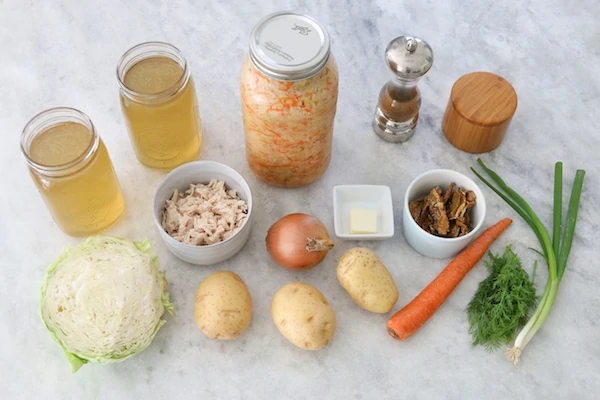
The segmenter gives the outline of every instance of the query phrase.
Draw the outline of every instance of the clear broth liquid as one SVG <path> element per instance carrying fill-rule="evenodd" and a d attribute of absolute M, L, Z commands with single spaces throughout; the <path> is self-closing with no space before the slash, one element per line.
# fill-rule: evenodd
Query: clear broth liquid
<path fill-rule="evenodd" d="M 46 176 L 30 168 L 33 179 L 56 223 L 68 234 L 74 236 L 90 235 L 105 230 L 117 221 L 124 211 L 124 199 L 110 159 L 104 143 L 100 139 L 98 149 L 85 166 L 65 176 L 55 177 Z M 73 122 L 65 122 L 48 128 L 32 139 L 29 148 L 29 157 L 38 164 L 54 167 L 66 164 L 75 160 L 86 152 L 92 140 L 92 133 L 83 125 Z"/>
<path fill-rule="evenodd" d="M 128 129 L 137 157 L 141 163 L 149 167 L 168 170 L 187 162 L 197 160 L 201 151 L 202 139 L 201 125 L 198 109 L 194 83 L 191 76 L 184 87 L 174 96 L 163 102 L 139 102 L 131 100 L 121 94 L 121 105 Z M 181 78 L 184 72 L 181 66 L 175 61 L 166 57 L 151 57 L 140 61 L 135 64 L 126 72 L 123 80 L 126 87 L 135 92 L 149 95 L 158 94 L 174 86 Z"/>

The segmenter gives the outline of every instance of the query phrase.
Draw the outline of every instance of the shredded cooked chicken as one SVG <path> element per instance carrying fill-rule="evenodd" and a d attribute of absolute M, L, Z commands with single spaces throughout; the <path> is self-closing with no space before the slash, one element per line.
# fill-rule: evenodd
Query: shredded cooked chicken
<path fill-rule="evenodd" d="M 247 216 L 248 210 L 247 203 L 239 197 L 235 190 L 227 190 L 224 181 L 212 180 L 208 185 L 200 184 L 193 184 L 182 194 L 176 189 L 171 199 L 166 201 L 162 222 L 162 226 L 168 234 L 180 242 L 193 245 L 211 245 L 225 240 L 234 235 L 241 227 Z"/>

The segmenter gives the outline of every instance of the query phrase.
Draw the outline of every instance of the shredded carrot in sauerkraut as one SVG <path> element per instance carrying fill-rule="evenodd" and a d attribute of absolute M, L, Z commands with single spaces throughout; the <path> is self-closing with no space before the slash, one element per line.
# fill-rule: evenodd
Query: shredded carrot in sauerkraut
<path fill-rule="evenodd" d="M 306 79 L 297 81 L 281 81 L 269 78 L 256 69 L 248 57 L 244 60 L 241 79 L 241 92 L 246 141 L 246 154 L 250 168 L 259 178 L 268 183 L 279 186 L 290 187 L 306 185 L 318 179 L 326 170 L 330 161 L 334 120 L 336 109 L 338 89 L 338 73 L 334 58 L 331 55 L 329 60 L 323 69 L 315 75 Z"/>

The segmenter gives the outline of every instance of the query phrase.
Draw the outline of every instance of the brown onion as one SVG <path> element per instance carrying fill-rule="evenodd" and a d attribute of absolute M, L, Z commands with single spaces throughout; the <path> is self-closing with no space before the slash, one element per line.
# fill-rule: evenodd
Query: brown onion
<path fill-rule="evenodd" d="M 334 245 L 329 236 L 327 229 L 323 223 L 316 218 L 306 214 L 296 213 L 285 216 L 272 225 L 267 234 L 266 241 L 267 250 L 276 263 L 285 268 L 292 270 L 298 270 L 309 269 L 317 265 L 324 259 L 328 252 Z"/>

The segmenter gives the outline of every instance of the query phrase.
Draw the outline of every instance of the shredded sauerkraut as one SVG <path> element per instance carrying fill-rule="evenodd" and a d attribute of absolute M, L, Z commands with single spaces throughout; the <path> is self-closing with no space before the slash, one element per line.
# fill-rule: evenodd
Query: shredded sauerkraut
<path fill-rule="evenodd" d="M 314 76 L 298 81 L 282 81 L 269 78 L 256 69 L 248 57 L 244 60 L 241 77 L 241 92 L 246 143 L 246 154 L 250 168 L 261 180 L 274 185 L 288 187 L 300 186 L 313 182 L 323 174 L 329 165 L 331 154 L 333 127 L 336 110 L 338 90 L 338 71 L 334 60 L 331 55 L 324 68 Z"/>

